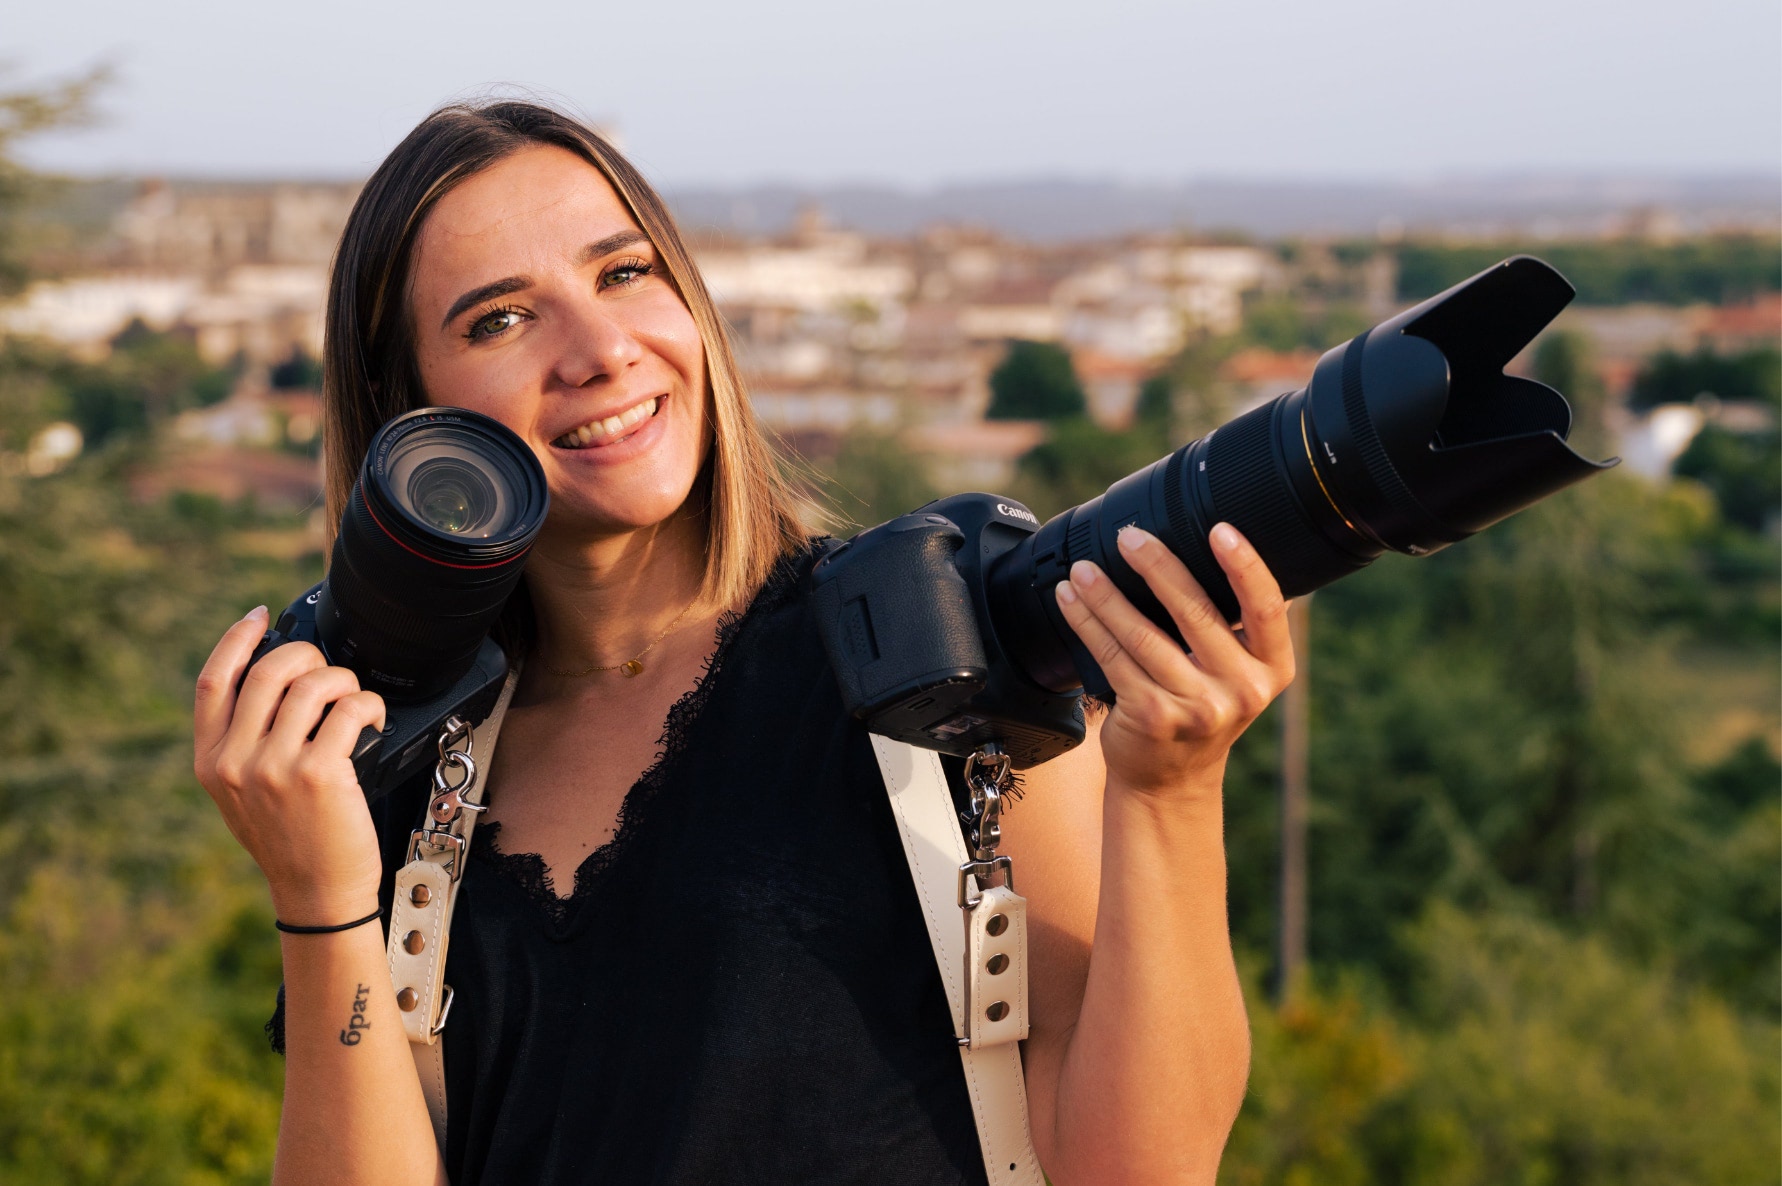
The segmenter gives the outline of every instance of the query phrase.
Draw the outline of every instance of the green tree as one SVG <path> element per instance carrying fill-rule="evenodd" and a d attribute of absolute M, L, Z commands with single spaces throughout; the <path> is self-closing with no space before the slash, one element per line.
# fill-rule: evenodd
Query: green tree
<path fill-rule="evenodd" d="M 1524 252 L 1538 256 L 1556 267 L 1576 287 L 1580 304 L 1609 305 L 1643 302 L 1683 305 L 1697 303 L 1732 303 L 1782 289 L 1782 254 L 1773 235 L 1729 234 L 1701 237 L 1667 245 L 1627 239 L 1555 242 L 1452 243 L 1413 241 L 1396 246 L 1399 299 L 1417 302 L 1444 290 L 1511 255 Z"/>
<path fill-rule="evenodd" d="M 1369 327 L 1369 321 L 1359 309 L 1341 302 L 1321 303 L 1315 306 L 1293 296 L 1270 296 L 1253 301 L 1246 310 L 1240 335 L 1244 342 L 1279 352 L 1307 349 L 1323 351 L 1340 344 Z"/>
<path fill-rule="evenodd" d="M 1775 408 L 1782 405 L 1782 354 L 1773 348 L 1723 356 L 1704 347 L 1691 355 L 1665 350 L 1651 357 L 1636 376 L 1628 400 L 1630 408 L 1645 409 L 1665 403 L 1688 403 L 1706 394 L 1722 400 L 1759 401 Z"/>
<path fill-rule="evenodd" d="M 1099 496 L 1114 482 L 1162 457 L 1168 450 L 1168 440 L 1158 427 L 1142 424 L 1127 432 L 1108 431 L 1082 419 L 1055 425 L 1048 439 L 1023 456 L 1018 463 L 1015 492 L 1042 520 L 1066 508 Z"/>
<path fill-rule="evenodd" d="M 269 379 L 270 386 L 276 390 L 319 390 L 322 384 L 323 374 L 320 362 L 312 357 L 302 346 L 298 344 L 287 359 L 271 368 Z"/>
<path fill-rule="evenodd" d="M 1574 448 L 1589 456 L 1602 456 L 1607 451 L 1608 437 L 1605 422 L 1606 390 L 1587 338 L 1575 332 L 1555 330 L 1543 334 L 1536 345 L 1532 364 L 1532 377 L 1563 394 L 1572 408 L 1572 430 L 1568 439 Z"/>
<path fill-rule="evenodd" d="M 1766 531 L 1782 512 L 1782 441 L 1774 430 L 1754 433 L 1736 432 L 1715 424 L 1704 425 L 1672 467 L 1675 474 L 1699 481 L 1711 491 L 1727 520 L 1751 532 Z"/>
<path fill-rule="evenodd" d="M 1059 421 L 1085 416 L 1087 407 L 1086 398 L 1067 351 L 1056 343 L 1016 340 L 1009 341 L 1006 355 L 988 378 L 992 396 L 985 416 L 990 419 L 1033 419 Z"/>
<path fill-rule="evenodd" d="M 823 491 L 835 509 L 839 529 L 872 526 L 922 505 L 940 496 L 920 458 L 912 454 L 895 435 L 862 429 L 845 437 L 824 482 Z"/>
<path fill-rule="evenodd" d="M 0 296 L 17 290 L 26 279 L 23 251 L 21 216 L 26 204 L 51 184 L 51 180 L 29 170 L 18 161 L 17 148 L 22 141 L 58 128 L 66 128 L 90 122 L 94 116 L 93 99 L 111 77 L 108 67 L 96 67 L 71 80 L 36 88 L 0 91 Z"/>
<path fill-rule="evenodd" d="M 0 899 L 0 1181 L 82 1183 L 264 1182 L 276 1133 L 281 1066 L 260 1033 L 278 978 L 278 953 L 262 883 L 191 776 L 190 707 L 192 678 L 218 634 L 255 601 L 277 604 L 317 574 L 318 555 L 297 564 L 254 558 L 233 545 L 236 526 L 297 533 L 299 524 L 214 513 L 201 501 L 142 508 L 131 503 L 112 458 L 101 453 L 47 479 L 0 476 Z"/>

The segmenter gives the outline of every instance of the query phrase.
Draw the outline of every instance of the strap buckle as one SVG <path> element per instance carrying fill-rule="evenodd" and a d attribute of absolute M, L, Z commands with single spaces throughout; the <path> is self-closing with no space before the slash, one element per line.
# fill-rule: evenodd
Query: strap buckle
<path fill-rule="evenodd" d="M 961 908 L 968 911 L 975 909 L 982 897 L 982 891 L 991 885 L 996 871 L 1000 870 L 1003 875 L 1003 883 L 1011 892 L 1015 892 L 1011 858 L 1003 854 L 986 861 L 969 861 L 959 866 L 958 881 L 958 901 Z"/>

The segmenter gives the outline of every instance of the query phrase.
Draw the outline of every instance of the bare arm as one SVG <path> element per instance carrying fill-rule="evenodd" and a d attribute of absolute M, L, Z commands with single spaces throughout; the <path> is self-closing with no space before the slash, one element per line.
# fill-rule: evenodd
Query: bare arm
<path fill-rule="evenodd" d="M 1230 744 L 1292 678 L 1293 660 L 1278 587 L 1247 542 L 1217 549 L 1243 605 L 1246 630 L 1234 633 L 1177 559 L 1153 540 L 1122 533 L 1122 550 L 1174 615 L 1193 657 L 1143 618 L 1093 566 L 1079 566 L 1061 606 L 1116 688 L 1117 703 L 1080 749 L 1028 774 L 1029 796 L 1009 822 L 1009 845 L 1033 918 L 1033 1031 L 1024 1049 L 1036 1150 L 1056 1186 L 1086 1183 L 1211 1183 L 1243 1095 L 1250 1060 L 1247 1021 L 1231 951 L 1227 915 L 1221 784 Z"/>
<path fill-rule="evenodd" d="M 362 726 L 383 724 L 383 703 L 375 694 L 361 691 L 351 671 L 327 666 L 319 651 L 305 643 L 280 647 L 240 678 L 267 620 L 260 609 L 227 631 L 199 676 L 195 709 L 195 770 L 233 833 L 266 875 L 277 918 L 294 925 L 335 925 L 375 911 L 381 864 L 375 833 L 348 754 Z M 280 1183 L 442 1184 L 446 1179 L 395 1004 L 378 925 L 370 924 L 334 934 L 284 935 L 287 1069 L 274 1181 Z"/>

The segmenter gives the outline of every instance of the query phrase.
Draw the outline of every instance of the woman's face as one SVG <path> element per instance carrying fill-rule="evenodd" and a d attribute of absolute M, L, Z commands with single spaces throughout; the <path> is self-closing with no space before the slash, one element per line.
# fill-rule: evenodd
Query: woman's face
<path fill-rule="evenodd" d="M 542 145 L 519 151 L 453 189 L 431 211 L 418 238 L 412 270 L 411 307 L 419 371 L 429 403 L 470 408 L 499 420 L 529 443 L 543 465 L 553 499 L 548 534 L 609 535 L 661 523 L 686 503 L 707 449 L 704 351 L 694 320 L 670 283 L 654 248 L 601 172 L 567 150 Z"/>

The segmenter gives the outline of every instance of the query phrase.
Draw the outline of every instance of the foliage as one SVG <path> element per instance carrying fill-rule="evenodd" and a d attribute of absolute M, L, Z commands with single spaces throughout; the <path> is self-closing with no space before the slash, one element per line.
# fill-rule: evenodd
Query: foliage
<path fill-rule="evenodd" d="M 1311 307 L 1305 302 L 1284 296 L 1271 296 L 1256 300 L 1247 307 L 1239 338 L 1245 343 L 1284 353 L 1304 349 L 1323 351 L 1340 344 L 1370 327 L 1370 322 L 1363 312 L 1351 305 L 1335 303 L 1319 308 Z"/>
<path fill-rule="evenodd" d="M 1736 432 L 1713 423 L 1704 426 L 1672 466 L 1676 474 L 1699 481 L 1711 491 L 1728 520 L 1754 532 L 1766 530 L 1782 511 L 1782 442 L 1774 430 L 1754 433 Z"/>
<path fill-rule="evenodd" d="M 1589 340 L 1576 332 L 1557 330 L 1545 333 L 1537 340 L 1530 376 L 1563 394 L 1573 410 L 1572 429 L 1567 439 L 1574 449 L 1588 456 L 1601 457 L 1610 451 L 1604 416 L 1606 405 L 1605 385 L 1595 364 Z"/>
<path fill-rule="evenodd" d="M 304 567 L 240 557 L 228 544 L 235 527 L 284 528 L 201 502 L 145 509 L 127 503 L 111 457 L 101 455 L 49 479 L 0 481 L 0 1180 L 57 1183 L 263 1182 L 270 1168 L 282 1069 L 259 1033 L 278 974 L 278 949 L 260 881 L 191 777 L 189 701 L 194 673 L 220 631 L 254 601 L 277 602 L 313 576 L 314 558 Z"/>
<path fill-rule="evenodd" d="M 1565 1183 L 1569 1186 L 1773 1182 L 1782 1148 L 1774 1115 L 1782 1099 L 1774 1054 L 1781 1035 L 1774 1023 L 1743 1020 L 1713 997 L 1631 963 L 1602 943 L 1513 911 L 1477 915 L 1437 904 L 1405 931 L 1408 973 L 1392 994 L 1405 1003 L 1395 1008 L 1377 987 L 1347 983 L 1315 988 L 1278 1009 L 1251 997 L 1256 1070 L 1220 1174 L 1227 1184 L 1400 1182 L 1408 1186 L 1494 1186 L 1501 1183 Z"/>
<path fill-rule="evenodd" d="M 989 377 L 991 400 L 985 416 L 989 419 L 1023 419 L 1062 420 L 1084 416 L 1087 408 L 1086 398 L 1067 351 L 1055 343 L 1018 340 L 1009 341 L 1006 355 Z"/>
<path fill-rule="evenodd" d="M 152 331 L 137 320 L 118 333 L 106 358 L 96 362 L 80 361 L 38 344 L 11 339 L 0 347 L 0 384 L 4 384 L 6 399 L 0 403 L 0 448 L 15 447 L 45 421 L 65 418 L 78 426 L 88 447 L 94 447 L 125 439 L 146 440 L 151 429 L 179 412 L 215 404 L 227 396 L 237 377 L 234 368 L 212 367 L 202 359 L 189 336 Z"/>
<path fill-rule="evenodd" d="M 862 431 L 845 437 L 823 487 L 839 532 L 872 526 L 923 505 L 939 496 L 920 460 L 910 454 L 893 435 Z"/>
<path fill-rule="evenodd" d="M 1105 430 L 1086 420 L 1074 420 L 1055 425 L 1048 439 L 1020 458 L 1014 492 L 1043 520 L 1060 511 L 1101 495 L 1112 483 L 1160 459 L 1168 450 L 1168 440 L 1158 426 L 1142 423 L 1128 432 Z"/>
<path fill-rule="evenodd" d="M 1425 241 L 1404 243 L 1396 247 L 1399 299 L 1416 302 L 1451 287 L 1507 257 L 1522 251 L 1538 256 L 1556 267 L 1576 287 L 1580 304 L 1605 305 L 1645 302 L 1678 305 L 1694 303 L 1732 303 L 1782 289 L 1782 254 L 1774 237 L 1732 234 L 1661 244 L 1629 239 L 1599 241 L 1455 244 Z"/>
<path fill-rule="evenodd" d="M 1174 390 L 1173 382 L 1167 371 L 1146 378 L 1141 384 L 1135 406 L 1134 420 L 1138 425 L 1149 426 L 1167 433 L 1173 416 Z"/>
<path fill-rule="evenodd" d="M 1629 397 L 1629 407 L 1639 410 L 1665 403 L 1688 403 L 1705 394 L 1724 400 L 1745 400 L 1762 402 L 1774 408 L 1782 405 L 1782 354 L 1775 349 L 1756 350 L 1724 356 L 1705 347 L 1690 355 L 1667 350 L 1652 357 L 1636 376 Z"/>
<path fill-rule="evenodd" d="M 16 155 L 20 142 L 56 128 L 65 128 L 92 122 L 94 98 L 110 79 L 110 70 L 102 65 L 72 79 L 40 88 L 0 91 L 0 297 L 17 290 L 27 277 L 20 256 L 22 252 L 20 217 L 25 204 L 51 182 L 19 165 Z"/>
<path fill-rule="evenodd" d="M 272 367 L 269 376 L 269 385 L 276 390 L 319 390 L 322 384 L 323 374 L 321 363 L 311 355 L 299 344 L 286 360 Z"/>
<path fill-rule="evenodd" d="M 1676 950 L 1724 927 L 1723 949 L 1751 953 L 1700 967 L 1718 990 L 1743 1001 L 1764 1001 L 1773 943 L 1765 930 L 1782 894 L 1782 858 L 1759 845 L 1762 817 L 1748 812 L 1732 823 L 1706 828 L 1680 730 L 1682 694 L 1675 679 L 1678 609 L 1707 578 L 1704 544 L 1718 531 L 1711 509 L 1685 489 L 1655 490 L 1611 474 L 1548 501 L 1468 542 L 1418 562 L 1394 557 L 1316 594 L 1309 666 L 1313 683 L 1311 930 L 1313 956 L 1337 964 L 1392 968 L 1402 956 L 1394 935 L 1432 900 L 1447 899 L 1474 908 L 1511 907 L 1584 923 L 1645 958 Z M 1246 866 L 1272 866 L 1272 737 L 1259 728 L 1240 743 L 1230 779 L 1233 926 L 1245 942 L 1262 948 L 1273 926 L 1268 882 Z"/>

